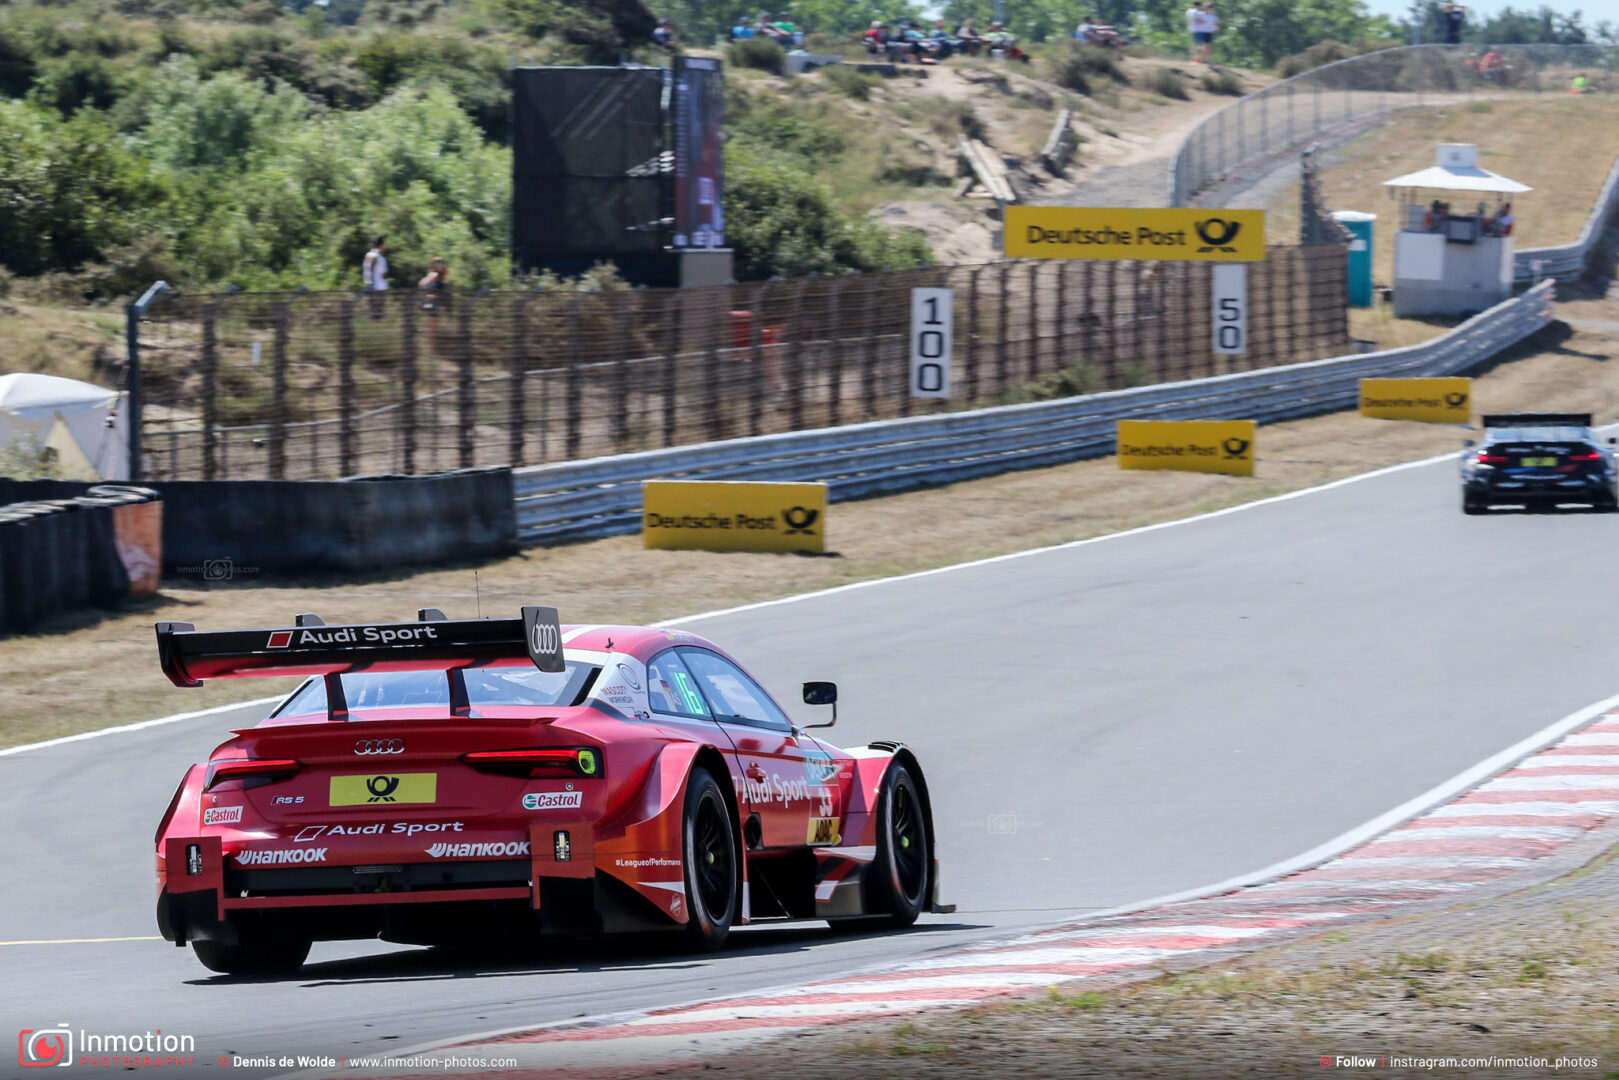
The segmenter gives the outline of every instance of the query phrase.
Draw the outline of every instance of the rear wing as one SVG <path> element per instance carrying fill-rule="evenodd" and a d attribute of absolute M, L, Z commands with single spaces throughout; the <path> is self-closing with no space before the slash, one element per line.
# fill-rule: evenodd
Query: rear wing
<path fill-rule="evenodd" d="M 558 611 L 555 607 L 523 606 L 521 618 L 450 620 L 435 608 L 421 609 L 417 622 L 328 626 L 315 615 L 297 615 L 294 627 L 200 632 L 189 623 L 163 622 L 155 625 L 160 662 L 164 673 L 176 686 L 195 687 L 209 679 L 263 676 L 334 676 L 353 671 L 444 670 L 452 672 L 465 667 L 503 666 L 528 660 L 543 672 L 565 671 Z"/>
<path fill-rule="evenodd" d="M 1588 428 L 1593 426 L 1593 413 L 1515 413 L 1513 414 L 1487 414 L 1482 417 L 1483 428 L 1500 427 L 1539 427 L 1562 426 L 1584 427 Z"/>

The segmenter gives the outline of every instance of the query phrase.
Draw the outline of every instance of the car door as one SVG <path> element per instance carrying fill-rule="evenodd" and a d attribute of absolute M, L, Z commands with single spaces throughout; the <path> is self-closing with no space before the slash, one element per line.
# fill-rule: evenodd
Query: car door
<path fill-rule="evenodd" d="M 710 706 L 715 720 L 724 728 L 734 746 L 744 779 L 743 797 L 751 811 L 759 813 L 763 845 L 768 848 L 803 847 L 807 842 L 811 819 L 822 816 L 825 788 L 809 779 L 804 746 L 785 713 L 755 681 L 734 664 L 711 651 L 683 645 L 677 649 Z"/>

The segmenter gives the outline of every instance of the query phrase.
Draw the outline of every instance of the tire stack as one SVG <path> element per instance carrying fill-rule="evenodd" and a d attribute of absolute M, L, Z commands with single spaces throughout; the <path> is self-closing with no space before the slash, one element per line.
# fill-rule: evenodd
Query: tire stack
<path fill-rule="evenodd" d="M 0 633 L 23 633 L 52 616 L 88 607 L 115 608 L 131 595 L 130 545 L 126 542 L 120 552 L 119 508 L 158 502 L 158 493 L 148 488 L 108 484 L 85 488 L 71 497 L 33 499 L 0 506 Z"/>

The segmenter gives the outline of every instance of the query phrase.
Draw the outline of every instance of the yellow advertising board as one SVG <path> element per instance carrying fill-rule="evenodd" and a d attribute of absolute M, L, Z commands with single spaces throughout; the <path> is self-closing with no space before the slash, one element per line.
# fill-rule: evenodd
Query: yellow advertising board
<path fill-rule="evenodd" d="M 1003 249 L 1007 257 L 1247 262 L 1260 261 L 1265 257 L 1265 213 L 1259 210 L 1172 208 L 1107 208 L 1032 206 L 1007 206 L 1003 217 Z"/>
<path fill-rule="evenodd" d="M 1384 379 L 1370 378 L 1360 379 L 1360 411 L 1363 416 L 1386 419 L 1399 419 L 1431 422 L 1469 424 L 1472 415 L 1471 379 L 1466 377 L 1436 377 L 1428 378 Z"/>
<path fill-rule="evenodd" d="M 827 491 L 825 484 L 709 481 L 646 481 L 643 486 L 643 532 L 646 548 L 728 551 L 824 552 Z"/>
<path fill-rule="evenodd" d="M 1253 476 L 1256 424 L 1250 420 L 1212 421 L 1136 421 L 1122 420 L 1117 423 L 1118 457 L 1122 469 L 1163 469 L 1220 473 L 1244 476 Z"/>

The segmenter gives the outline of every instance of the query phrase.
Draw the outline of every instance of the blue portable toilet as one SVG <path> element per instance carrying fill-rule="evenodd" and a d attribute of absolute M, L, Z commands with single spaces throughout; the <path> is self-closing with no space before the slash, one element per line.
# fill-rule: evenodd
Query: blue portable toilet
<path fill-rule="evenodd" d="M 1377 214 L 1357 211 L 1334 211 L 1331 216 L 1353 235 L 1348 251 L 1348 302 L 1351 307 L 1372 307 L 1374 297 L 1372 263 L 1373 225 L 1377 218 Z"/>

